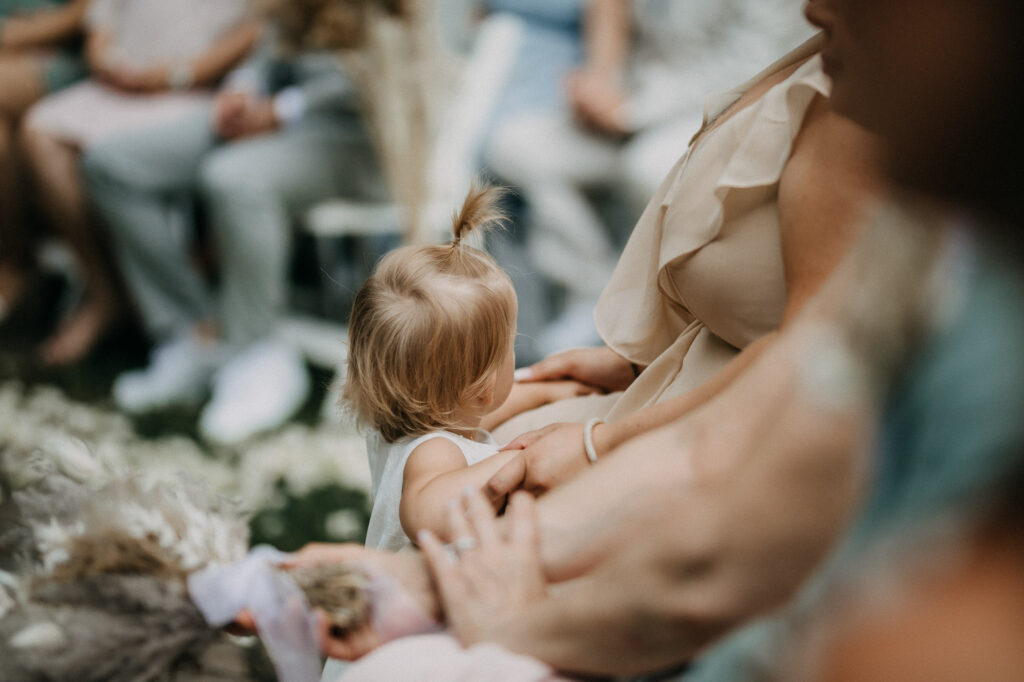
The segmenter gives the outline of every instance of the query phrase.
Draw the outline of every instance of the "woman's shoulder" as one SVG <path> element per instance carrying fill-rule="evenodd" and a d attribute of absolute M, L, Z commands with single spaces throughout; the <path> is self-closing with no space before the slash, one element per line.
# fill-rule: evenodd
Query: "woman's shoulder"
<path fill-rule="evenodd" d="M 881 183 L 881 153 L 877 138 L 856 124 L 834 112 L 826 96 L 816 96 L 808 105 L 780 180 L 780 209 L 784 208 L 788 198 L 793 198 L 795 203 L 814 206 L 823 215 L 835 213 L 835 201 L 859 204 L 878 193 Z"/>

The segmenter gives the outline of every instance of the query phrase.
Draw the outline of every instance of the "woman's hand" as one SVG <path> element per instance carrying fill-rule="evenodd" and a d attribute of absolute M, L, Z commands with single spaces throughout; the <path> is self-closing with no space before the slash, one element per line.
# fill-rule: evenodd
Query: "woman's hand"
<path fill-rule="evenodd" d="M 490 505 L 480 493 L 475 492 L 466 496 L 461 504 L 449 504 L 449 534 L 458 553 L 454 560 L 434 535 L 427 531 L 420 533 L 419 541 L 443 602 L 449 628 L 465 646 L 489 640 L 501 624 L 515 619 L 517 610 L 525 605 L 546 598 L 546 587 L 540 561 L 536 519 L 532 497 L 522 493 L 512 497 L 507 514 L 507 537 L 503 538 Z"/>
<path fill-rule="evenodd" d="M 281 124 L 277 117 L 273 103 L 273 99 L 265 96 L 242 95 L 241 98 L 230 96 L 238 93 L 232 93 L 228 96 L 229 100 L 223 104 L 226 110 L 219 118 L 217 128 L 219 134 L 226 139 L 231 140 L 243 139 L 273 132 L 279 129 Z"/>
<path fill-rule="evenodd" d="M 323 654 L 342 660 L 355 660 L 386 642 L 401 636 L 424 631 L 431 623 L 440 620 L 440 606 L 422 557 L 414 552 L 388 552 L 369 549 L 361 545 L 315 543 L 306 546 L 281 565 L 285 569 L 303 566 L 346 562 L 357 563 L 369 573 L 374 585 L 373 621 L 349 632 L 338 632 L 331 628 L 324 613 L 318 611 L 318 633 Z"/>
<path fill-rule="evenodd" d="M 607 392 L 625 390 L 635 380 L 635 373 L 630 362 L 607 347 L 573 349 L 554 354 L 531 366 L 516 371 L 516 380 L 522 382 L 532 382 L 565 379 L 572 379 Z"/>
<path fill-rule="evenodd" d="M 234 140 L 272 132 L 280 127 L 274 108 L 272 99 L 268 97 L 240 91 L 224 90 L 217 96 L 214 106 L 214 126 L 219 136 L 227 140 Z"/>
<path fill-rule="evenodd" d="M 584 424 L 559 423 L 519 436 L 505 446 L 504 450 L 521 449 L 521 454 L 503 467 L 485 485 L 484 492 L 493 500 L 500 500 L 519 488 L 538 496 L 567 481 L 589 465 L 583 441 Z M 599 424 L 594 427 L 593 433 L 596 439 L 597 430 L 606 425 Z"/>
<path fill-rule="evenodd" d="M 599 133 L 613 137 L 626 136 L 627 130 L 624 108 L 626 103 L 626 92 L 620 81 L 610 75 L 592 70 L 584 70 L 571 73 L 566 82 L 566 91 L 574 113 L 581 124 Z"/>

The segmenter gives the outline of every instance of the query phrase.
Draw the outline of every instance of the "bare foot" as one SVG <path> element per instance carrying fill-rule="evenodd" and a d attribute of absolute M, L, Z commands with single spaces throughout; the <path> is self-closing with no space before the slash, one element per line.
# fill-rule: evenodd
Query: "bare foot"
<path fill-rule="evenodd" d="M 41 353 L 44 362 L 49 365 L 68 365 L 78 362 L 88 355 L 113 320 L 114 306 L 108 302 L 89 298 L 63 322 L 58 329 L 42 346 Z"/>

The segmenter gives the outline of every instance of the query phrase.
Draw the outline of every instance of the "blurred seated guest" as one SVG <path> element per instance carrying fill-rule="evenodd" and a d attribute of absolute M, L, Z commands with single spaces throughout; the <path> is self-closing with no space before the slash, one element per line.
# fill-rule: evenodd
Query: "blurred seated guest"
<path fill-rule="evenodd" d="M 246 18 L 246 0 L 97 0 L 91 5 L 87 19 L 86 55 L 93 78 L 44 99 L 27 113 L 22 132 L 24 149 L 44 206 L 52 221 L 78 258 L 86 291 L 84 299 L 43 347 L 43 359 L 54 364 L 75 362 L 87 354 L 115 316 L 119 301 L 99 238 L 92 232 L 78 164 L 80 153 L 113 134 L 183 116 L 207 106 L 210 87 L 247 54 L 258 35 L 258 25 Z"/>
<path fill-rule="evenodd" d="M 786 608 L 742 630 L 706 654 L 692 677 L 700 681 L 793 679 L 780 668 L 782 653 L 802 624 L 840 590 L 851 574 L 863 576 L 877 566 L 863 560 L 887 542 L 907 546 L 921 540 L 922 523 L 970 524 L 992 500 L 991 490 L 1024 461 L 1024 362 L 1019 351 L 1024 344 L 1024 213 L 1020 199 L 1024 178 L 1020 164 L 1024 143 L 1017 114 L 1024 100 L 1024 62 L 1020 58 L 1019 34 L 1024 28 L 1024 7 L 1014 0 L 899 1 L 808 0 L 806 14 L 824 34 L 823 60 L 833 83 L 832 100 L 835 108 L 883 137 L 888 175 L 900 185 L 904 207 L 924 203 L 933 214 L 924 224 L 933 231 L 948 232 L 941 278 L 922 279 L 915 288 L 938 304 L 929 320 L 931 331 L 901 366 L 887 398 L 877 449 L 875 482 L 860 512 L 827 561 Z M 976 630 L 968 618 L 990 589 L 1005 590 L 1008 555 L 974 566 L 963 564 L 930 588 L 958 590 L 964 600 L 958 640 L 965 649 Z M 925 614 L 921 592 L 909 590 L 886 595 L 887 602 L 904 598 L 912 612 L 892 633 Z M 888 666 L 872 672 L 872 679 L 943 679 L 922 672 L 920 677 L 887 676 Z M 1008 618 L 996 625 L 1020 631 L 1020 619 Z M 881 315 L 897 298 L 879 299 L 876 309 Z M 943 632 L 921 634 L 941 647 Z M 967 674 L 967 679 L 986 679 L 981 668 Z M 947 668 L 948 679 L 961 679 L 957 668 Z M 880 652 L 863 652 L 876 662 Z"/>
<path fill-rule="evenodd" d="M 476 151 L 484 173 L 490 175 L 497 173 L 503 183 L 511 183 L 510 178 L 490 167 L 489 158 L 495 135 L 510 122 L 524 116 L 570 116 L 570 106 L 565 83 L 570 74 L 582 65 L 584 58 L 583 22 L 587 0 L 557 0 L 548 2 L 533 0 L 485 0 L 474 4 L 507 24 L 516 26 L 514 47 L 504 55 L 508 62 L 503 79 L 496 89 L 487 123 L 481 134 Z M 518 316 L 517 357 L 535 360 L 542 357 L 536 340 L 556 310 L 557 301 L 552 300 L 552 283 L 546 275 L 540 277 L 530 245 L 532 199 L 515 186 L 515 210 L 511 212 L 516 228 L 507 241 L 496 244 L 496 256 L 513 279 L 521 304 Z M 581 276 L 586 276 L 587 258 L 581 258 L 574 264 Z"/>
<path fill-rule="evenodd" d="M 22 170 L 15 144 L 15 135 L 22 116 L 29 107 L 45 95 L 83 78 L 86 70 L 78 45 L 88 0 L 10 0 L 0 4 L 0 321 L 17 304 L 24 292 L 28 276 L 34 267 L 31 239 L 20 224 L 24 217 L 23 193 L 20 186 Z"/>
<path fill-rule="evenodd" d="M 274 337 L 275 324 L 285 303 L 293 219 L 316 203 L 339 195 L 383 200 L 388 195 L 378 164 L 358 111 L 356 92 L 332 53 L 306 51 L 285 57 L 277 53 L 272 36 L 219 90 L 212 105 L 168 124 L 110 137 L 86 150 L 83 171 L 99 213 L 108 227 L 128 289 L 156 346 L 148 366 L 119 376 L 114 385 L 115 402 L 126 411 L 143 412 L 174 404 L 199 402 L 210 388 L 213 394 L 199 418 L 203 435 L 218 442 L 235 442 L 282 423 L 303 404 L 311 384 L 299 350 Z M 196 192 L 202 201 L 219 257 L 219 283 L 213 291 L 189 257 L 193 232 L 191 202 Z"/>
<path fill-rule="evenodd" d="M 542 354 L 599 341 L 592 321 L 594 304 L 612 272 L 618 251 L 612 235 L 589 200 L 586 191 L 621 186 L 630 203 L 629 220 L 635 220 L 700 125 L 705 95 L 749 78 L 766 63 L 809 36 L 810 31 L 793 10 L 799 5 L 793 0 L 700 0 L 681 4 L 656 0 L 592 0 L 587 9 L 585 62 L 563 63 L 566 72 L 553 84 L 565 92 L 542 99 L 548 106 L 521 106 L 502 113 L 484 153 L 485 164 L 501 178 L 519 188 L 528 206 L 530 254 L 542 274 L 566 288 L 569 297 L 561 317 L 540 334 L 536 343 Z M 524 40 L 520 62 L 539 59 Z M 514 76 L 507 88 L 530 92 Z M 548 71 L 531 70 L 529 83 Z"/>

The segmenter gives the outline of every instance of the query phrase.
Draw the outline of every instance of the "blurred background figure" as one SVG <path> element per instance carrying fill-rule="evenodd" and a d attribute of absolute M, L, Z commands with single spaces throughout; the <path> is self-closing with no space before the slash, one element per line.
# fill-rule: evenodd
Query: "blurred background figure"
<path fill-rule="evenodd" d="M 86 47 L 91 79 L 42 100 L 27 113 L 23 134 L 24 148 L 40 198 L 50 218 L 77 257 L 85 290 L 84 298 L 43 348 L 43 357 L 48 363 L 61 364 L 75 362 L 87 354 L 114 318 L 119 305 L 117 290 L 110 275 L 104 250 L 89 222 L 86 197 L 78 169 L 79 153 L 114 133 L 146 126 L 202 108 L 209 99 L 208 89 L 251 49 L 258 28 L 246 18 L 245 0 L 194 0 L 173 3 L 162 0 L 97 0 L 89 8 Z"/>
<path fill-rule="evenodd" d="M 80 51 L 82 22 L 89 0 L 7 0 L 0 3 L 0 322 L 20 303 L 35 270 L 34 247 L 31 237 L 35 231 L 25 227 L 24 222 L 29 219 L 25 204 L 25 194 L 21 185 L 23 170 L 16 143 L 16 134 L 25 110 L 41 98 L 84 77 L 87 72 Z"/>
<path fill-rule="evenodd" d="M 114 385 L 114 398 L 120 408 L 135 413 L 201 400 L 212 387 L 212 396 L 200 417 L 200 430 L 208 439 L 231 444 L 283 423 L 303 404 L 310 390 L 310 380 L 300 352 L 272 333 L 286 303 L 293 221 L 316 203 L 337 196 L 384 200 L 388 193 L 358 111 L 356 92 L 333 54 L 309 51 L 282 58 L 271 35 L 255 56 L 229 77 L 210 106 L 166 125 L 108 138 L 86 151 L 83 168 L 97 208 L 110 233 L 130 293 L 156 346 L 147 367 L 120 375 Z M 192 201 L 197 191 L 211 230 L 218 262 L 219 281 L 215 294 L 189 256 L 194 240 Z"/>
<path fill-rule="evenodd" d="M 894 199 L 931 234 L 943 236 L 942 258 L 935 274 L 898 288 L 870 310 L 879 319 L 895 301 L 923 295 L 934 303 L 912 354 L 899 364 L 882 414 L 874 480 L 868 498 L 833 553 L 785 609 L 736 633 L 703 656 L 690 680 L 793 680 L 782 667 L 783 649 L 800 657 L 807 644 L 794 636 L 810 622 L 837 620 L 838 637 L 821 676 L 828 680 L 996 680 L 1019 679 L 1021 579 L 1024 573 L 1018 541 L 1010 534 L 969 531 L 992 502 L 993 490 L 1009 484 L 1012 515 L 1020 515 L 1020 479 L 1014 475 L 1024 461 L 1024 271 L 1024 212 L 1022 206 L 1024 139 L 1018 114 L 1024 97 L 1019 35 L 1024 28 L 1024 6 L 1013 0 L 899 0 L 807 0 L 806 15 L 823 32 L 822 62 L 832 81 L 831 106 L 884 138 L 887 174 L 895 183 Z M 851 582 L 864 588 L 853 597 L 853 614 L 829 613 Z M 880 244 L 894 253 L 891 237 Z"/>
<path fill-rule="evenodd" d="M 559 317 L 537 335 L 535 352 L 542 355 L 573 346 L 599 342 L 592 320 L 594 305 L 615 264 L 627 224 L 631 226 L 701 124 L 703 103 L 708 94 L 738 84 L 812 34 L 799 16 L 797 0 L 701 0 L 683 3 L 658 0 L 540 3 L 524 0 L 489 2 L 492 10 L 520 16 L 524 27 L 516 64 L 499 102 L 491 136 L 484 146 L 484 163 L 497 177 L 519 189 L 525 204 L 530 264 L 568 293 Z M 613 225 L 608 225 L 607 201 L 593 202 L 611 190 L 626 203 L 624 215 L 611 214 Z"/>

